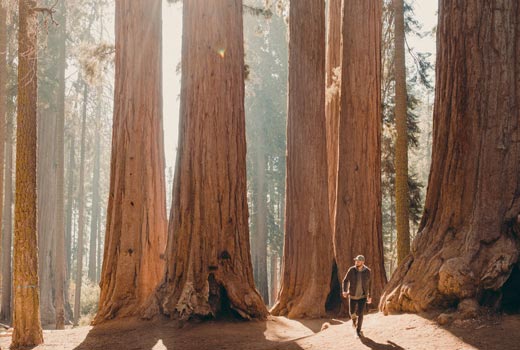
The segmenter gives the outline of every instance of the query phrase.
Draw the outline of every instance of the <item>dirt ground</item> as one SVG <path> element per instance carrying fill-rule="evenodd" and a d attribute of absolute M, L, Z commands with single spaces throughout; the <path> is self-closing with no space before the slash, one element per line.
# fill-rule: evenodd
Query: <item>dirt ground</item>
<path fill-rule="evenodd" d="M 466 350 L 475 349 L 490 350 L 495 349 L 506 350 L 520 349 L 520 315 L 485 317 L 475 320 L 454 323 L 448 327 L 442 327 L 425 317 L 409 314 L 384 316 L 380 313 L 365 315 L 364 336 L 357 338 L 350 321 L 333 319 L 311 320 L 291 320 L 281 317 L 271 317 L 265 322 L 211 322 L 182 324 L 176 321 L 152 321 L 146 322 L 134 320 L 115 321 L 96 327 L 82 327 L 60 331 L 44 331 L 45 344 L 35 349 L 96 350 L 100 349 L 117 350 L 210 350 L 274 349 L 287 350 L 310 349 L 337 350 L 341 349 L 358 350 L 366 349 L 381 350 L 407 349 L 420 350 Z M 9 332 L 4 332 L 0 337 L 0 347 L 7 350 L 11 339 Z"/>

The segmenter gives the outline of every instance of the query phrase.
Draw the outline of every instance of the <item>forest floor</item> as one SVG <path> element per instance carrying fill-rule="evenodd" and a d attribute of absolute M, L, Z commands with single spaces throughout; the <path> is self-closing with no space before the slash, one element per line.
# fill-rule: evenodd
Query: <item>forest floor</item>
<path fill-rule="evenodd" d="M 384 316 L 380 313 L 365 315 L 365 321 L 363 326 L 364 336 L 357 338 L 350 321 L 334 319 L 308 320 L 291 320 L 281 317 L 271 317 L 266 321 L 243 322 L 215 321 L 182 324 L 176 321 L 140 321 L 134 320 L 112 321 L 97 327 L 80 327 L 63 331 L 44 331 L 45 344 L 35 349 L 98 350 L 104 349 L 113 350 L 225 350 L 248 350 L 273 349 L 288 350 L 311 349 L 337 350 L 341 349 L 358 350 L 370 349 L 375 350 L 395 350 L 402 349 L 425 350 L 471 350 L 475 349 L 490 350 L 496 349 L 505 350 L 520 348 L 520 315 L 510 316 L 489 316 L 471 320 L 455 322 L 446 327 L 441 326 L 425 317 L 409 314 Z M 2 349 L 8 349 L 10 341 L 9 333 L 0 334 L 0 345 Z"/>

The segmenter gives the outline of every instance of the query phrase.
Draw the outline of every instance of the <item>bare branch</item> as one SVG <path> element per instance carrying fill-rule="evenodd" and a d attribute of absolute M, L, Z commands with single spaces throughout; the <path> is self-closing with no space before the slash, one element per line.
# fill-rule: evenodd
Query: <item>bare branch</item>
<path fill-rule="evenodd" d="M 48 17 L 54 25 L 59 26 L 59 23 L 55 20 L 53 16 L 56 11 L 56 9 L 55 9 L 59 0 L 56 0 L 54 4 L 50 7 L 37 7 L 33 8 L 33 11 L 42 13 Z"/>

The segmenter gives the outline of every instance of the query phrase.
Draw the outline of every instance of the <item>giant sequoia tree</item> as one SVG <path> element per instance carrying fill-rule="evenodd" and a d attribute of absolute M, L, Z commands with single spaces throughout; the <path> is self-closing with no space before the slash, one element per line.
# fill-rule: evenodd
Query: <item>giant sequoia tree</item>
<path fill-rule="evenodd" d="M 291 317 L 319 317 L 325 315 L 333 264 L 333 251 L 328 196 L 327 152 L 325 118 L 325 3 L 320 0 L 291 1 L 289 28 L 290 32 L 289 53 L 289 94 L 287 132 L 287 154 L 285 228 L 285 239 L 283 261 L 283 273 L 278 301 L 271 311 L 276 315 L 287 315 Z"/>
<path fill-rule="evenodd" d="M 37 235 L 36 196 L 36 160 L 37 122 L 36 107 L 37 85 L 36 75 L 37 69 L 37 20 L 35 10 L 37 1 L 31 0 L 19 0 L 18 68 L 18 101 L 16 164 L 16 193 L 14 243 L 14 310 L 12 347 L 34 346 L 43 343 L 43 336 L 40 322 Z"/>
<path fill-rule="evenodd" d="M 164 271 L 163 255 L 166 243 L 166 231 L 167 227 L 164 172 L 164 156 L 162 130 L 161 0 L 117 0 L 116 5 L 116 76 L 112 147 L 111 175 L 106 237 L 101 280 L 101 296 L 95 322 L 138 314 L 163 275 Z"/>
<path fill-rule="evenodd" d="M 386 280 L 383 262 L 381 211 L 381 96 L 380 90 L 381 76 L 380 68 L 381 54 L 381 2 L 377 0 L 345 1 L 343 16 L 343 36 L 341 90 L 341 107 L 339 127 L 339 141 L 338 172 L 334 244 L 336 262 L 340 276 L 345 274 L 357 254 L 364 254 L 373 272 L 373 286 L 372 295 L 376 301 L 381 294 Z"/>
<path fill-rule="evenodd" d="M 412 252 L 399 267 L 386 289 L 380 307 L 385 311 L 417 311 L 461 305 L 492 304 L 508 307 L 518 307 L 520 213 L 520 132 L 518 110 L 520 91 L 517 86 L 520 79 L 520 5 L 514 0 L 483 2 L 475 0 L 459 3 L 443 0 L 439 4 L 439 12 L 436 95 L 435 101 L 432 162 L 424 214 L 417 237 L 412 246 Z"/>
<path fill-rule="evenodd" d="M 260 295 L 255 289 L 250 255 L 247 200 L 246 193 L 246 159 L 244 97 L 244 56 L 241 0 L 190 0 L 183 3 L 182 87 L 181 92 L 180 133 L 166 256 L 167 260 L 166 275 L 157 295 L 161 311 L 172 317 L 218 317 L 226 312 L 242 318 L 266 318 L 267 311 Z"/>

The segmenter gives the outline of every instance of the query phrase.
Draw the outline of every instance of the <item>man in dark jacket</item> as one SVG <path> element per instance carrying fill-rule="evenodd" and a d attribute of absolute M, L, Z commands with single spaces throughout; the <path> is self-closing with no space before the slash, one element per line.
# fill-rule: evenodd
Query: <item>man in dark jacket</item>
<path fill-rule="evenodd" d="M 343 297 L 350 298 L 349 303 L 349 310 L 353 326 L 356 330 L 358 336 L 362 336 L 362 333 L 361 329 L 363 320 L 363 313 L 366 303 L 370 304 L 372 302 L 371 295 L 371 271 L 368 267 L 364 265 L 365 259 L 363 255 L 358 255 L 355 259 L 355 266 L 350 267 L 342 282 Z"/>

